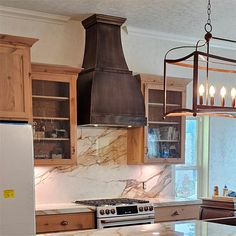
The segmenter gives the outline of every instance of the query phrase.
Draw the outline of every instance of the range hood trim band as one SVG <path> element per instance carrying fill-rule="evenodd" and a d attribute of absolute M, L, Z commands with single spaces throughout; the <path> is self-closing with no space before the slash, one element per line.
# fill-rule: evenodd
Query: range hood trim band
<path fill-rule="evenodd" d="M 84 27 L 86 29 L 97 23 L 101 23 L 114 25 L 121 26 L 126 20 L 126 18 L 119 17 L 106 15 L 100 14 L 95 14 L 90 17 L 82 21 L 82 24 Z"/>
<path fill-rule="evenodd" d="M 132 71 L 113 68 L 105 67 L 100 67 L 98 68 L 93 68 L 85 69 L 80 72 L 80 75 L 82 75 L 82 74 L 95 71 L 96 72 L 101 72 L 116 73 L 132 75 Z"/>
<path fill-rule="evenodd" d="M 139 127 L 135 125 L 137 124 L 138 121 L 139 125 L 141 123 L 145 126 L 147 123 L 147 119 L 140 116 L 141 117 L 135 117 L 135 118 L 131 116 L 117 116 L 105 114 L 103 115 L 100 114 L 100 115 L 93 114 L 91 117 L 91 123 L 92 125 L 97 124 L 103 125 L 116 124 L 117 126 L 121 126 L 126 127 L 130 126 L 135 127 Z"/>

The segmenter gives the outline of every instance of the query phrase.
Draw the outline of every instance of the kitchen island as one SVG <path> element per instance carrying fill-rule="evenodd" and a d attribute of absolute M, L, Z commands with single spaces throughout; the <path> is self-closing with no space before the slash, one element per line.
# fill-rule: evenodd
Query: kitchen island
<path fill-rule="evenodd" d="M 69 232 L 44 234 L 38 234 L 41 236 L 136 236 L 140 235 L 147 236 L 152 236 L 156 235 L 161 236 L 236 236 L 236 226 L 231 226 L 220 224 L 211 223 L 202 221 L 194 220 L 196 221 L 184 221 L 163 223 L 146 225 L 142 225 L 122 227 L 104 229 L 90 230 Z"/>

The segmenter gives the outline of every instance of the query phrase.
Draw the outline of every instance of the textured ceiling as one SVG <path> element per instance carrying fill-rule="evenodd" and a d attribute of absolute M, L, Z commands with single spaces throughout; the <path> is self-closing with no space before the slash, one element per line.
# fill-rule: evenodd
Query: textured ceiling
<path fill-rule="evenodd" d="M 207 0 L 124 0 L 0 0 L 0 5 L 5 6 L 44 12 L 64 15 L 73 17 L 80 20 L 92 14 L 97 13 L 113 15 L 119 16 L 127 18 L 127 25 L 148 30 L 152 30 L 160 32 L 182 35 L 190 37 L 198 37 L 204 35 L 204 30 L 203 28 L 207 18 L 206 12 L 207 4 Z M 228 38 L 236 38 L 236 0 L 212 0 L 212 16 L 213 34 L 217 36 L 222 36 Z"/>

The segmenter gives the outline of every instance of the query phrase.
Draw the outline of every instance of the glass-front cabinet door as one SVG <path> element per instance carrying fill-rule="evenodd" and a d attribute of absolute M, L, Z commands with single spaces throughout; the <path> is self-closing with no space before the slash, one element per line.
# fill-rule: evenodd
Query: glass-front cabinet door
<path fill-rule="evenodd" d="M 77 74 L 69 68 L 49 65 L 38 65 L 33 64 L 32 85 L 33 120 L 34 128 L 34 156 L 36 165 L 64 165 L 76 163 L 76 86 L 76 78 Z"/>
<path fill-rule="evenodd" d="M 181 117 L 169 117 L 163 120 L 163 110 L 164 92 L 161 87 L 152 84 L 148 84 L 145 88 L 145 96 L 147 123 L 145 130 L 145 163 L 151 162 L 174 163 L 184 163 L 184 151 L 183 153 L 184 145 L 184 131 L 184 124 L 185 120 Z M 184 101 L 184 97 L 181 91 L 169 90 L 167 96 L 167 111 L 180 108 L 180 107 Z"/>

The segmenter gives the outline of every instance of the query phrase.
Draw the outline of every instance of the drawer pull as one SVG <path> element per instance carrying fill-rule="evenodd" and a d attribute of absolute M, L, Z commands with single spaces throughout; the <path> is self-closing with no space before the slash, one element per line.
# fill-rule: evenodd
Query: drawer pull
<path fill-rule="evenodd" d="M 65 226 L 69 224 L 68 221 L 62 221 L 61 224 L 63 226 Z"/>
<path fill-rule="evenodd" d="M 180 214 L 177 210 L 173 212 L 171 216 L 176 216 L 180 215 Z"/>

